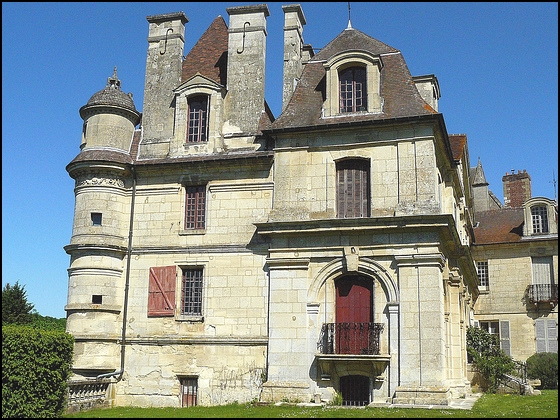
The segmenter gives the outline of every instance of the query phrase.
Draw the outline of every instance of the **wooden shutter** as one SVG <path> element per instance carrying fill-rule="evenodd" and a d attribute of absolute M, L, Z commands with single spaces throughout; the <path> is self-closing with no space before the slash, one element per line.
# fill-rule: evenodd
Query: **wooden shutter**
<path fill-rule="evenodd" d="M 556 320 L 552 319 L 538 319 L 535 321 L 536 343 L 536 353 L 547 352 L 558 352 L 557 329 Z"/>
<path fill-rule="evenodd" d="M 165 266 L 163 267 L 151 267 L 149 271 L 149 285 L 148 308 L 148 316 L 174 316 L 175 302 L 176 274 L 176 266 Z"/>
<path fill-rule="evenodd" d="M 503 320 L 501 321 L 500 322 L 500 344 L 501 348 L 504 352 L 506 355 L 511 356 L 510 332 L 510 329 L 509 320 Z"/>
<path fill-rule="evenodd" d="M 555 320 L 551 319 L 548 319 L 546 325 L 547 337 L 548 347 L 547 351 L 549 352 L 553 352 L 558 353 L 557 329 L 557 325 Z"/>

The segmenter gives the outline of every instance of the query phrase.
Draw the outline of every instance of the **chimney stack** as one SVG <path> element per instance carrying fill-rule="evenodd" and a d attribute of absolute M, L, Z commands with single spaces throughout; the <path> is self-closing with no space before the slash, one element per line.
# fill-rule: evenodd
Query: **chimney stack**
<path fill-rule="evenodd" d="M 513 208 L 518 207 L 522 207 L 523 203 L 532 197 L 531 184 L 531 179 L 525 168 L 522 173 L 519 169 L 516 175 L 513 170 L 510 175 L 507 171 L 505 176 L 502 177 L 504 200 L 504 206 Z"/>

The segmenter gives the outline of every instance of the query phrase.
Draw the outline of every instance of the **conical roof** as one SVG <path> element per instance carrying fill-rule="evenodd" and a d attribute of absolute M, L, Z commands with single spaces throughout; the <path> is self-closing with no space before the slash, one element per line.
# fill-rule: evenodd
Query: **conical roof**
<path fill-rule="evenodd" d="M 117 76 L 117 70 L 115 66 L 113 75 L 109 77 L 105 88 L 97 92 L 88 100 L 87 104 L 80 108 L 80 117 L 85 118 L 87 111 L 94 107 L 116 107 L 125 109 L 132 112 L 136 116 L 135 120 L 139 117 L 140 113 L 137 111 L 133 101 L 131 93 L 127 94 L 121 90 L 121 82 Z"/>

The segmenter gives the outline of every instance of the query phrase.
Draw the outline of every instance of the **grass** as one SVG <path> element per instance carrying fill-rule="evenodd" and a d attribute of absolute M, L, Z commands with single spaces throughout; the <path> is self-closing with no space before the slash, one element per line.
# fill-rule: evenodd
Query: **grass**
<path fill-rule="evenodd" d="M 233 404 L 223 406 L 203 407 L 199 406 L 187 408 L 151 408 L 123 407 L 104 409 L 97 409 L 64 415 L 63 418 L 350 418 L 529 418 L 558 418 L 558 390 L 543 390 L 541 395 L 527 396 L 500 394 L 484 394 L 477 401 L 471 410 L 453 409 L 396 408 L 382 407 L 368 408 L 314 407 L 299 407 L 291 405 L 285 405 L 277 406 L 273 405 Z"/>

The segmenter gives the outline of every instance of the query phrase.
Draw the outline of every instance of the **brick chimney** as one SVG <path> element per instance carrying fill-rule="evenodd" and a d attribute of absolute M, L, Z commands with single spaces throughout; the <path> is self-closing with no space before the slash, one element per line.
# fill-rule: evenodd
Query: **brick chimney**
<path fill-rule="evenodd" d="M 516 175 L 513 169 L 510 175 L 507 171 L 505 176 L 502 177 L 504 200 L 504 206 L 513 208 L 516 207 L 521 207 L 525 201 L 529 200 L 532 196 L 531 187 L 531 179 L 525 168 L 522 173 L 519 169 Z"/>

